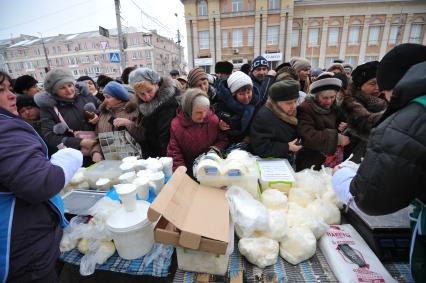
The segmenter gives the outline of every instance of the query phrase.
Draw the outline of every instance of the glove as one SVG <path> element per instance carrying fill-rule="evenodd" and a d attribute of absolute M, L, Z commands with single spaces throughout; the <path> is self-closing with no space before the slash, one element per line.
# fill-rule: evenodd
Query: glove
<path fill-rule="evenodd" d="M 66 148 L 58 151 L 51 156 L 50 162 L 54 165 L 61 167 L 64 173 L 65 179 L 64 187 L 67 185 L 78 169 L 82 166 L 83 160 L 83 156 L 81 151 L 74 149 L 70 148 Z"/>
<path fill-rule="evenodd" d="M 62 122 L 55 124 L 53 128 L 53 132 L 58 135 L 62 135 L 66 133 L 65 132 L 69 131 L 68 130 L 67 126 L 63 123 Z"/>
<path fill-rule="evenodd" d="M 350 192 L 350 184 L 353 178 L 356 174 L 356 172 L 353 168 L 345 167 L 344 167 L 335 172 L 335 173 L 332 178 L 332 184 L 334 191 L 336 195 L 340 201 L 347 205 L 349 202 L 353 197 Z"/>

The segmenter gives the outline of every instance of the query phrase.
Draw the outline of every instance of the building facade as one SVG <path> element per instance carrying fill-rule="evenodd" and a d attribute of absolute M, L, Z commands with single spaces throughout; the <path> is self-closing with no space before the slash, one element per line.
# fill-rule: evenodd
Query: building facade
<path fill-rule="evenodd" d="M 263 55 L 269 60 L 272 67 L 295 56 L 304 57 L 311 61 L 313 67 L 326 67 L 338 57 L 355 66 L 367 61 L 379 60 L 392 48 L 397 44 L 408 42 L 426 44 L 426 2 L 409 0 L 399 1 L 359 0 L 355 1 L 341 0 L 181 0 L 185 8 L 187 35 L 188 67 L 201 66 L 209 72 L 214 71 L 212 67 L 216 61 L 226 60 L 234 63 L 237 68 L 243 63 L 249 62 L 258 55 Z"/>
<path fill-rule="evenodd" d="M 17 39 L 1 42 L 0 67 L 15 78 L 25 74 L 31 75 L 39 81 L 44 79 L 47 67 L 54 68 L 64 67 L 70 69 L 76 78 L 86 75 L 96 78 L 101 73 L 115 78 L 121 76 L 120 63 L 114 63 L 119 57 L 119 46 L 116 32 L 111 30 L 108 38 L 100 35 L 98 31 L 64 35 L 42 38 L 31 36 L 22 36 Z M 184 64 L 183 50 L 179 53 L 179 46 L 172 40 L 159 35 L 154 31 L 148 33 L 140 32 L 130 28 L 125 34 L 125 54 L 126 66 L 148 67 L 153 69 L 161 75 L 167 75 L 171 69 L 181 69 Z"/>

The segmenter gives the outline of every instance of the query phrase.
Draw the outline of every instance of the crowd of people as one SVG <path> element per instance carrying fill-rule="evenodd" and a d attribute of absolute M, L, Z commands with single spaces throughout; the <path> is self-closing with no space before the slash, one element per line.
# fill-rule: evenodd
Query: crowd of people
<path fill-rule="evenodd" d="M 201 154 L 212 150 L 224 154 L 235 148 L 243 149 L 263 158 L 287 158 L 297 172 L 306 168 L 334 167 L 333 183 L 337 194 L 346 204 L 354 200 L 360 208 L 372 214 L 389 213 L 405 207 L 415 198 L 426 201 L 426 125 L 425 121 L 426 67 L 426 46 L 415 44 L 401 44 L 387 53 L 381 61 L 366 62 L 354 68 L 350 65 L 336 62 L 324 69 L 312 69 L 308 59 L 295 57 L 271 70 L 268 61 L 260 55 L 238 70 L 228 61 L 216 62 L 214 74 L 208 74 L 201 68 L 194 68 L 184 75 L 176 69 L 163 77 L 149 68 L 127 67 L 120 78 L 111 78 L 101 74 L 96 81 L 88 75 L 75 79 L 70 70 L 58 68 L 48 71 L 41 90 L 33 77 L 26 75 L 13 80 L 7 73 L 0 73 L 1 184 L 0 193 L 3 198 L 1 205 L 6 205 L 1 217 L 8 217 L 13 224 L 1 226 L 0 245 L 10 247 L 4 270 L 0 274 L 12 281 L 38 280 L 46 282 L 55 276 L 53 263 L 59 252 L 57 243 L 60 239 L 61 210 L 51 201 L 81 165 L 86 166 L 110 158 L 106 151 L 109 147 L 97 138 L 104 133 L 124 132 L 133 138 L 118 141 L 133 147 L 132 153 L 144 158 L 168 156 L 173 158 L 173 169 L 185 165 L 192 176 L 192 163 Z M 348 158 L 362 165 L 357 173 L 338 165 Z M 35 257 L 44 257 L 43 265 L 34 265 Z M 36 230 L 38 235 L 31 238 L 31 232 Z M 418 236 L 425 247 L 424 236 Z"/>

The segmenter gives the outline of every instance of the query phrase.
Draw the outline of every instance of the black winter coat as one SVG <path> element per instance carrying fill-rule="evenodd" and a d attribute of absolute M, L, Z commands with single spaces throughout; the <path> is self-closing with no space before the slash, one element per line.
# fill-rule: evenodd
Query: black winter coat
<path fill-rule="evenodd" d="M 268 92 L 269 88 L 275 81 L 275 77 L 274 77 L 270 75 L 266 75 L 264 79 L 262 81 L 258 81 L 253 75 L 249 76 L 251 77 L 253 84 L 253 86 L 257 88 L 259 93 L 260 101 L 260 105 L 264 105 L 266 103 L 268 96 Z"/>
<path fill-rule="evenodd" d="M 171 122 L 176 114 L 176 110 L 178 106 L 177 97 L 180 94 L 179 91 L 170 78 L 165 77 L 161 80 L 159 89 L 154 99 L 148 103 L 145 103 L 138 97 L 139 108 L 141 116 L 137 124 L 145 129 L 145 140 L 141 143 L 143 158 L 154 157 L 161 157 L 166 156 L 168 143 L 170 138 L 170 130 Z"/>
<path fill-rule="evenodd" d="M 251 146 L 253 153 L 265 158 L 270 157 L 283 158 L 290 159 L 290 155 L 288 143 L 296 138 L 297 135 L 296 126 L 288 123 L 282 120 L 273 113 L 270 109 L 265 106 L 263 106 L 258 112 L 254 118 L 251 126 L 250 135 Z"/>
<path fill-rule="evenodd" d="M 415 98 L 426 95 L 426 61 L 412 67 L 399 82 L 394 89 L 392 98 L 387 110 L 383 116 L 384 121 L 371 131 L 365 157 L 359 169 L 350 186 L 350 191 L 359 207 L 369 215 L 378 215 L 392 213 L 407 206 L 415 197 L 426 203 L 426 107 L 418 103 L 410 102 Z"/>

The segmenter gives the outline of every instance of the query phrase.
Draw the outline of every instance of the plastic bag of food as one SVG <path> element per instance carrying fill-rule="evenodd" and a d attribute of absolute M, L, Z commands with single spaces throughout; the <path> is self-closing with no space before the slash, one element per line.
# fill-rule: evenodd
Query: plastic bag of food
<path fill-rule="evenodd" d="M 283 214 L 282 210 L 268 210 L 269 212 L 269 226 L 267 230 L 263 233 L 265 237 L 279 241 L 283 239 L 285 236 L 288 230 L 287 221 L 285 215 L 286 214 Z"/>
<path fill-rule="evenodd" d="M 320 172 L 312 169 L 306 169 L 296 173 L 295 176 L 296 181 L 294 186 L 303 190 L 307 192 L 313 196 L 311 197 L 318 197 L 325 191 L 326 187 L 326 185 L 322 177 Z"/>
<path fill-rule="evenodd" d="M 299 188 L 292 188 L 289 193 L 288 201 L 291 202 L 296 203 L 301 206 L 304 207 L 305 207 L 314 200 L 313 195 L 308 192 Z"/>
<path fill-rule="evenodd" d="M 288 232 L 286 237 L 280 242 L 280 256 L 290 263 L 294 265 L 298 264 L 301 262 L 310 258 L 315 254 L 316 248 L 316 239 L 314 235 L 308 227 L 302 226 L 290 228 Z"/>
<path fill-rule="evenodd" d="M 326 201 L 322 199 L 317 199 L 310 203 L 307 207 L 307 209 L 311 211 L 314 215 L 317 215 L 321 217 L 326 223 L 330 225 L 335 224 L 340 224 L 341 217 L 339 209 L 333 204 L 330 202 Z"/>
<path fill-rule="evenodd" d="M 289 203 L 289 209 L 287 215 L 287 223 L 289 228 L 292 228 L 304 226 L 310 229 L 314 235 L 317 240 L 327 231 L 328 227 L 327 223 L 323 219 L 317 215 L 313 214 L 311 211 L 304 208 L 300 206 L 295 203 Z"/>
<path fill-rule="evenodd" d="M 275 264 L 277 260 L 279 249 L 279 245 L 277 241 L 268 238 L 262 237 L 257 238 L 244 238 L 240 239 L 238 245 L 240 253 L 251 263 L 261 268 L 271 265 Z"/>
<path fill-rule="evenodd" d="M 226 193 L 226 197 L 229 203 L 230 211 L 232 219 L 240 233 L 239 236 L 242 237 L 248 237 L 253 234 L 254 231 L 265 231 L 269 228 L 269 223 L 268 212 L 265 206 L 260 202 L 254 199 L 253 196 L 243 189 L 239 187 L 235 186 L 231 186 Z"/>
<path fill-rule="evenodd" d="M 102 264 L 108 260 L 108 258 L 112 256 L 115 252 L 115 244 L 111 241 L 102 241 L 96 250 L 92 251 L 88 249 L 86 253 L 82 258 L 80 264 L 80 275 L 87 276 L 93 274 L 95 270 L 97 264 Z"/>
<path fill-rule="evenodd" d="M 60 244 L 60 250 L 61 252 L 65 252 L 69 251 L 73 249 L 77 246 L 78 241 L 82 238 L 87 228 L 87 223 L 89 219 L 89 217 L 83 216 L 77 216 L 72 218 L 69 225 L 64 229 L 62 238 Z"/>
<path fill-rule="evenodd" d="M 262 202 L 267 208 L 272 209 L 287 209 L 287 202 L 288 200 L 286 195 L 282 192 L 276 189 L 267 189 L 269 190 L 265 190 L 262 194 Z"/>

